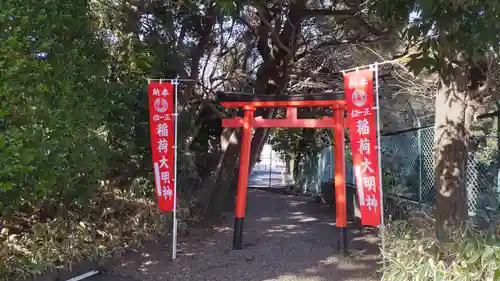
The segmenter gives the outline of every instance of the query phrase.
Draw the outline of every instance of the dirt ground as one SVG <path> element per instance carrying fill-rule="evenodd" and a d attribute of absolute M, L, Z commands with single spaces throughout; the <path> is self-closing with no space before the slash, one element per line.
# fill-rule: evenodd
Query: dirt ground
<path fill-rule="evenodd" d="M 161 280 L 190 281 L 202 280 L 207 281 L 269 281 L 273 280 L 280 281 L 296 280 L 307 281 L 333 281 L 337 280 L 366 281 L 377 280 L 375 271 L 378 267 L 378 250 L 375 233 L 371 231 L 363 231 L 355 227 L 349 229 L 350 257 L 337 256 L 337 231 L 334 225 L 334 217 L 332 208 L 322 207 L 311 198 L 278 194 L 254 190 L 249 191 L 247 213 L 245 220 L 244 249 L 240 251 L 231 251 L 233 216 L 228 214 L 223 225 L 209 232 L 201 230 L 193 230 L 189 236 L 180 239 L 178 259 L 172 263 L 170 256 L 170 239 L 148 244 L 142 248 L 126 255 L 121 260 L 111 264 L 109 270 L 112 275 L 96 277 L 90 281 Z"/>

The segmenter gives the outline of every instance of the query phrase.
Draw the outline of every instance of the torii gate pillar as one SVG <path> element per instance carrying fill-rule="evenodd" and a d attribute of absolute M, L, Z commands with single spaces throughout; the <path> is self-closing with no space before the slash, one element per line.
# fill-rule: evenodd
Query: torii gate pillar
<path fill-rule="evenodd" d="M 241 146 L 237 193 L 235 215 L 233 239 L 233 250 L 241 250 L 242 246 L 243 226 L 245 214 L 248 179 L 252 134 L 253 128 L 252 124 L 255 108 L 250 106 L 244 106 L 244 119 Z"/>

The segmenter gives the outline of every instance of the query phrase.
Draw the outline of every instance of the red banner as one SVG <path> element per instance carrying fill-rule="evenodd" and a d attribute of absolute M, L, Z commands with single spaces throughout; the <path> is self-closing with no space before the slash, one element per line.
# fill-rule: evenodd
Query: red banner
<path fill-rule="evenodd" d="M 347 122 L 349 130 L 352 155 L 361 215 L 361 221 L 362 225 L 378 226 L 381 220 L 381 208 L 379 172 L 377 145 L 376 111 L 374 108 L 373 73 L 371 70 L 361 70 L 348 73 L 344 76 L 345 97 L 348 115 Z"/>
<path fill-rule="evenodd" d="M 175 177 L 174 171 L 175 159 L 175 134 L 174 97 L 174 86 L 170 83 L 165 83 L 152 82 L 148 86 L 150 121 L 150 128 L 152 157 L 156 191 L 160 211 L 168 212 L 174 210 L 176 192 L 174 183 Z"/>

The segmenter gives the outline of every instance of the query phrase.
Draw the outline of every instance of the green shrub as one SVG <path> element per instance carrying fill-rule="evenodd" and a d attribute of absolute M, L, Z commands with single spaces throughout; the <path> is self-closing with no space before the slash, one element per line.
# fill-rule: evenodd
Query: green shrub
<path fill-rule="evenodd" d="M 498 233 L 477 230 L 470 228 L 459 232 L 447 242 L 437 242 L 434 233 L 434 222 L 430 219 L 414 218 L 407 221 L 393 222 L 387 225 L 384 248 L 382 252 L 385 262 L 382 269 L 383 276 L 382 280 L 396 281 L 400 280 L 409 281 L 413 280 L 417 281 L 440 280 L 444 281 L 453 280 L 476 281 L 500 280 L 500 237 Z"/>
<path fill-rule="evenodd" d="M 102 105 L 106 100 L 102 96 L 106 88 L 107 62 L 108 56 L 102 42 L 96 38 L 91 28 L 92 20 L 86 11 L 88 5 L 83 1 L 71 2 L 58 0 L 26 5 L 20 2 L 11 1 L 2 5 L 0 20 L 2 24 L 0 46 L 5 55 L 0 57 L 0 64 L 3 70 L 0 81 L 0 217 L 15 211 L 30 212 L 51 197 L 56 203 L 63 202 L 69 204 L 78 199 L 84 202 L 92 195 L 98 182 L 106 170 L 108 147 L 103 137 L 107 110 Z"/>

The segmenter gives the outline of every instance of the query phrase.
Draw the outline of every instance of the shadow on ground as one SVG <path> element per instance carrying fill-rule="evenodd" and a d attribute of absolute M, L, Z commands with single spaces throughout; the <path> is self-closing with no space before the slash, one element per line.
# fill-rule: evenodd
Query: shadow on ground
<path fill-rule="evenodd" d="M 247 246 L 241 251 L 231 251 L 232 233 L 232 217 L 228 215 L 225 225 L 216 229 L 214 233 L 198 232 L 180 242 L 178 259 L 173 263 L 170 259 L 169 240 L 148 244 L 138 251 L 126 255 L 110 269 L 113 271 L 138 280 L 221 281 L 236 281 L 298 280 L 311 281 L 336 280 L 371 281 L 377 279 L 374 273 L 377 267 L 378 249 L 374 231 L 362 231 L 358 228 L 349 229 L 351 257 L 347 259 L 336 255 L 338 234 L 334 224 L 334 216 L 331 209 L 322 207 L 310 198 L 276 194 L 253 190 L 249 192 L 247 214 L 245 225 L 244 241 Z M 105 279 L 101 277 L 100 281 L 112 281 L 120 279 Z"/>

